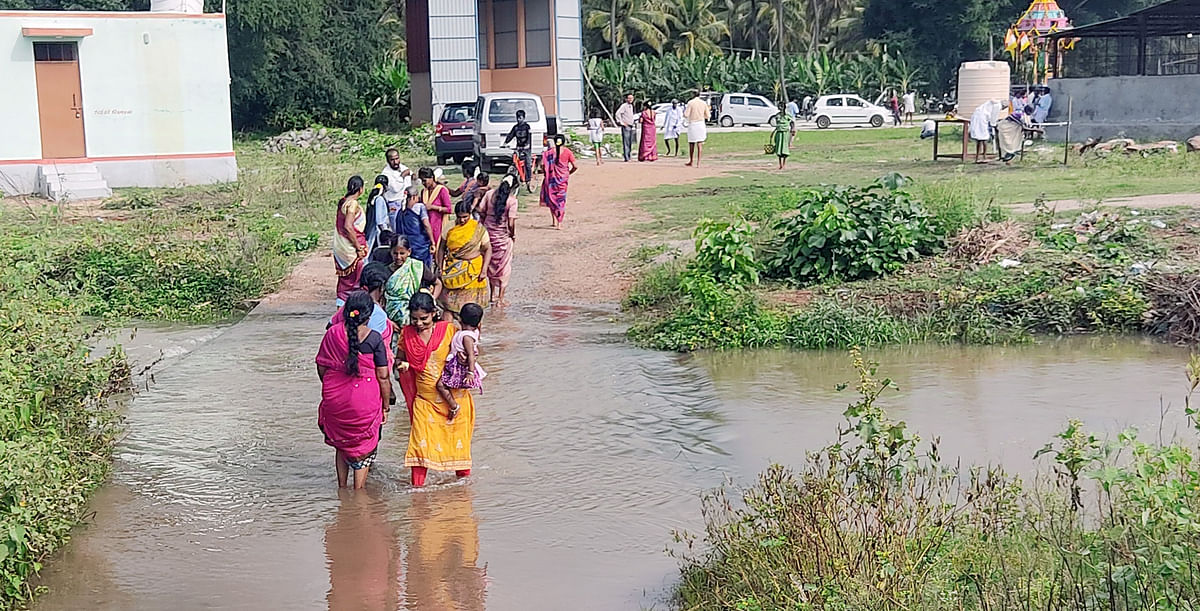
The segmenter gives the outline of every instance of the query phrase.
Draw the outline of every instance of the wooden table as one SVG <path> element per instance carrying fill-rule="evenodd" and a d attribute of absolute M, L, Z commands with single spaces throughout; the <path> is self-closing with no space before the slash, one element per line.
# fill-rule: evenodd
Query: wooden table
<path fill-rule="evenodd" d="M 934 119 L 935 127 L 933 135 L 933 160 L 936 161 L 940 159 L 957 159 L 965 163 L 968 155 L 969 125 L 969 120 L 965 119 Z M 962 134 L 961 151 L 956 153 L 939 153 L 940 127 L 943 123 L 956 124 L 962 126 Z"/>

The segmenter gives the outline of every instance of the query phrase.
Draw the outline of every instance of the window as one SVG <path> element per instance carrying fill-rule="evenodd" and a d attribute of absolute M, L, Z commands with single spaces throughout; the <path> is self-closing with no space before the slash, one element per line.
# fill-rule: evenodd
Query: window
<path fill-rule="evenodd" d="M 863 101 L 857 98 L 846 98 L 847 106 L 854 107 L 860 107 L 864 106 Z"/>
<path fill-rule="evenodd" d="M 551 66 L 551 21 L 549 0 L 525 0 L 525 66 Z"/>
<path fill-rule="evenodd" d="M 745 105 L 745 98 L 742 96 L 730 96 L 730 104 L 737 105 Z"/>
<path fill-rule="evenodd" d="M 441 121 L 445 123 L 464 123 L 473 121 L 475 105 L 463 106 L 465 105 L 449 105 L 444 109 Z"/>
<path fill-rule="evenodd" d="M 825 106 L 836 107 L 843 107 L 843 99 L 836 97 L 834 98 L 829 98 L 826 102 Z"/>
<path fill-rule="evenodd" d="M 33 42 L 33 48 L 35 61 L 77 61 L 77 47 L 75 42 Z"/>
<path fill-rule="evenodd" d="M 767 105 L 765 101 L 759 98 L 749 97 L 751 98 L 747 98 L 750 106 L 765 108 Z"/>
<path fill-rule="evenodd" d="M 537 104 L 535 100 L 527 98 L 520 98 L 516 99 L 495 99 L 491 101 L 488 112 L 488 121 L 493 123 L 516 122 L 516 111 L 525 110 L 527 122 L 532 123 L 541 120 Z"/>
<path fill-rule="evenodd" d="M 519 66 L 518 45 L 517 0 L 492 0 L 495 53 L 495 68 L 515 68 Z"/>
<path fill-rule="evenodd" d="M 477 4 L 478 56 L 480 69 L 489 69 L 488 47 L 487 14 L 487 0 L 478 0 Z"/>

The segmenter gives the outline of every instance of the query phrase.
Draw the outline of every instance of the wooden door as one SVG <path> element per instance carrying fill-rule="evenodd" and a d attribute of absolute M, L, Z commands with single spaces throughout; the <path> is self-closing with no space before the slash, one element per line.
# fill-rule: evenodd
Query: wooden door
<path fill-rule="evenodd" d="M 77 47 L 77 42 L 34 42 L 35 70 L 42 151 L 42 157 L 46 159 L 81 158 L 86 156 L 84 133 L 82 99 Z"/>

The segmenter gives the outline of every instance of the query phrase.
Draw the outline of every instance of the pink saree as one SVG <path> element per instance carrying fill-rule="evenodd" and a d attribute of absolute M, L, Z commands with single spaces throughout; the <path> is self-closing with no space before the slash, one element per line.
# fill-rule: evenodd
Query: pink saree
<path fill-rule="evenodd" d="M 495 202 L 495 195 L 498 190 L 492 189 L 485 194 L 479 208 L 479 214 L 489 237 L 491 248 L 491 257 L 487 277 L 492 280 L 506 280 L 511 273 L 513 254 L 513 241 L 509 232 L 509 221 L 516 216 L 516 209 L 519 204 L 515 195 L 510 195 L 504 213 L 496 215 Z"/>
<path fill-rule="evenodd" d="M 570 169 L 575 160 L 573 152 L 566 146 L 561 147 L 561 153 L 557 152 L 555 147 L 550 146 L 543 153 L 542 161 L 545 173 L 545 180 L 543 181 L 540 198 L 540 204 L 549 208 L 556 220 L 561 222 L 565 214 L 565 209 L 567 202 L 567 190 L 570 174 Z"/>
<path fill-rule="evenodd" d="M 343 321 L 338 321 L 326 331 L 316 358 L 316 364 L 327 368 L 322 383 L 322 398 L 318 410 L 318 426 L 324 434 L 326 444 L 341 450 L 353 460 L 367 456 L 378 447 L 382 424 L 382 401 L 371 354 L 359 354 L 359 376 L 352 376 L 345 371 L 345 359 L 349 352 L 346 330 Z"/>
<path fill-rule="evenodd" d="M 653 110 L 645 110 L 640 114 L 641 132 L 638 155 L 638 160 L 642 162 L 647 161 L 654 161 L 658 159 L 656 132 L 655 118 L 655 114 Z"/>

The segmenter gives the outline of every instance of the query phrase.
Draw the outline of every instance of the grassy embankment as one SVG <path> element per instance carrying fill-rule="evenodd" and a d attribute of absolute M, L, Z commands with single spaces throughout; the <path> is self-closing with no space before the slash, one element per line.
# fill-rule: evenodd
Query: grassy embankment
<path fill-rule="evenodd" d="M 745 488 L 725 487 L 704 498 L 704 533 L 676 535 L 682 572 L 675 599 L 679 609 L 758 611 L 793 609 L 803 611 L 898 610 L 961 611 L 1063 609 L 1085 611 L 1149 609 L 1180 611 L 1197 609 L 1200 598 L 1200 456 L 1194 407 L 1184 401 L 1194 429 L 1173 440 L 1143 443 L 1132 430 L 1105 442 L 1073 420 L 1038 455 L 1046 455 L 1043 474 L 1027 482 L 996 467 L 967 466 L 939 454 L 937 438 L 925 442 L 877 406 L 876 399 L 892 386 L 855 352 L 860 398 L 848 406 L 834 440 L 794 469 L 775 465 Z M 1187 369 L 1191 389 L 1200 385 L 1200 361 L 1194 359 Z"/>
<path fill-rule="evenodd" d="M 128 388 L 128 368 L 119 349 L 101 356 L 89 353 L 99 334 L 126 319 L 203 322 L 238 315 L 276 287 L 303 252 L 326 245 L 336 198 L 353 172 L 370 179 L 382 164 L 382 151 L 371 149 L 351 158 L 311 152 L 263 153 L 261 140 L 238 143 L 240 179 L 237 183 L 175 189 L 123 189 L 109 202 L 56 206 L 33 198 L 9 198 L 0 203 L 0 403 L 0 458 L 5 464 L 0 512 L 0 609 L 16 606 L 33 595 L 29 579 L 84 515 L 89 494 L 106 476 L 120 423 L 109 403 Z M 416 152 L 405 160 L 426 162 L 425 154 Z"/>
<path fill-rule="evenodd" d="M 1014 214 L 1008 205 L 1057 198 L 1100 202 L 1109 197 L 1194 190 L 1200 155 L 1077 159 L 1062 167 L 1059 147 L 1010 166 L 926 162 L 930 144 L 916 141 L 912 130 L 802 132 L 788 172 L 735 169 L 732 174 L 684 186 L 658 187 L 644 192 L 643 206 L 656 220 L 641 226 L 649 245 L 632 254 L 630 265 L 640 279 L 625 302 L 643 316 L 630 333 L 640 343 L 668 350 L 782 345 L 805 348 L 829 348 L 929 341 L 1001 342 L 1029 340 L 1033 335 L 1104 331 L 1141 331 L 1194 341 L 1192 313 L 1177 298 L 1192 288 L 1200 259 L 1191 245 L 1200 229 L 1200 211 L 1186 208 L 1145 211 L 1114 210 L 1081 219 L 1081 211 Z M 875 221 L 839 213 L 823 220 L 829 227 L 813 227 L 825 204 L 857 209 L 834 190 L 811 189 L 819 184 L 864 185 L 893 171 L 913 178 L 896 196 L 881 195 L 884 209 L 917 202 L 909 217 L 875 219 L 920 234 L 912 244 L 884 244 L 872 237 L 869 247 L 856 251 Z M 743 231 L 708 233 L 711 259 L 756 270 L 755 278 L 734 278 L 688 255 L 663 263 L 662 256 L 705 220 L 746 219 Z M 769 167 L 772 160 L 760 154 L 762 133 L 715 134 L 710 141 L 713 162 L 741 168 L 754 161 Z M 835 268 L 805 272 L 782 264 L 806 257 L 832 261 Z M 898 256 L 873 270 L 850 271 L 873 254 Z M 794 217 L 812 192 L 818 201 L 806 204 L 812 222 L 780 222 Z M 1000 267 L 1003 258 L 1021 262 L 1018 267 Z"/>

